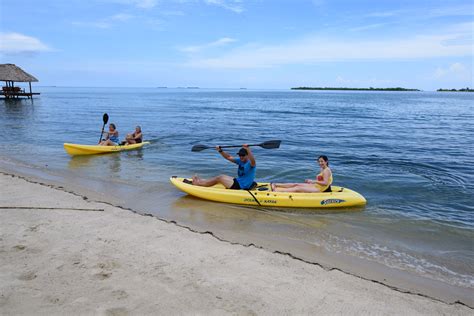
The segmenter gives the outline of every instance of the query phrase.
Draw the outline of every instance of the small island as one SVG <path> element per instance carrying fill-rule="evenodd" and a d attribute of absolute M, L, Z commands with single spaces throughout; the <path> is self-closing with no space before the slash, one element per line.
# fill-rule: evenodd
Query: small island
<path fill-rule="evenodd" d="M 474 92 L 474 89 L 471 89 L 468 87 L 464 88 L 462 88 L 458 90 L 454 89 L 445 89 L 441 88 L 436 91 L 439 92 Z"/>
<path fill-rule="evenodd" d="M 375 88 L 371 87 L 367 88 L 358 88 L 338 87 L 294 87 L 290 89 L 293 90 L 334 90 L 355 91 L 422 91 L 418 89 L 410 89 L 398 87 L 390 88 Z"/>

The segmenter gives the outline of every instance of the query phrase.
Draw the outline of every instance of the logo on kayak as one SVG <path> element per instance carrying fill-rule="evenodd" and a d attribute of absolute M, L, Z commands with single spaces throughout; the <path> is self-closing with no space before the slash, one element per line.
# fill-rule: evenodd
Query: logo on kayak
<path fill-rule="evenodd" d="M 270 204 L 277 204 L 277 201 L 275 200 L 260 200 L 261 203 Z M 245 197 L 244 202 L 255 202 L 255 200 L 250 198 L 246 198 Z"/>
<path fill-rule="evenodd" d="M 325 199 L 327 200 L 322 200 L 320 203 L 321 205 L 336 204 L 342 203 L 347 201 L 340 199 Z"/>

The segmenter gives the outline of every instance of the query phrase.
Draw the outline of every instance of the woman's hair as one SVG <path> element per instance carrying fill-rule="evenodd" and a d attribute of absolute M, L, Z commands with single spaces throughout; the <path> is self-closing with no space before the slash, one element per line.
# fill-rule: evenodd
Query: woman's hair
<path fill-rule="evenodd" d="M 140 126 L 136 126 L 136 130 L 137 128 L 141 133 L 141 127 Z"/>
<path fill-rule="evenodd" d="M 328 158 L 326 155 L 322 155 L 318 157 L 318 161 L 319 159 L 323 159 L 327 164 L 329 167 L 329 163 Z"/>
<path fill-rule="evenodd" d="M 113 127 L 114 131 L 116 129 L 116 125 L 114 123 L 110 123 L 109 126 Z"/>

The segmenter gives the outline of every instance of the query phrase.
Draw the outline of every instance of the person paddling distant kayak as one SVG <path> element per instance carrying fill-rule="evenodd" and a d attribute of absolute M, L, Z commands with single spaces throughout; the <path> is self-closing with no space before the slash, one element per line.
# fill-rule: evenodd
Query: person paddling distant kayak
<path fill-rule="evenodd" d="M 216 150 L 220 153 L 223 158 L 238 165 L 238 177 L 236 178 L 226 175 L 221 175 L 208 179 L 202 179 L 196 176 L 193 177 L 192 182 L 193 185 L 209 187 L 219 183 L 228 189 L 233 189 L 237 190 L 242 189 L 250 189 L 257 184 L 254 182 L 256 170 L 256 161 L 248 145 L 244 144 L 237 154 L 240 158 L 234 158 L 228 153 L 222 150 L 221 146 L 216 146 Z"/>
<path fill-rule="evenodd" d="M 100 143 L 101 146 L 117 146 L 119 143 L 119 134 L 116 128 L 115 124 L 111 123 L 110 125 L 109 123 L 109 132 L 106 132 L 107 136 L 106 135 L 106 139 L 101 142 Z"/>
<path fill-rule="evenodd" d="M 125 142 L 122 143 L 124 144 L 135 144 L 140 143 L 143 141 L 143 137 L 141 129 L 141 127 L 136 125 L 135 132 L 131 134 L 127 134 Z"/>
<path fill-rule="evenodd" d="M 333 180 L 332 172 L 329 166 L 328 156 L 323 155 L 318 157 L 318 161 L 320 168 L 320 173 L 316 176 L 316 180 L 307 179 L 304 183 L 275 183 L 271 184 L 272 190 L 278 192 L 302 192 L 307 193 L 328 192 L 332 192 L 331 187 Z"/>

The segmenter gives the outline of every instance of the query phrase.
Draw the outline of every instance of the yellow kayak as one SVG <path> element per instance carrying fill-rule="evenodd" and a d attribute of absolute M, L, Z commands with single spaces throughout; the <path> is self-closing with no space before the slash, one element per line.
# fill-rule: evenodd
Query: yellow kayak
<path fill-rule="evenodd" d="M 142 143 L 127 145 L 108 146 L 92 145 L 82 145 L 78 144 L 64 143 L 64 148 L 67 153 L 72 156 L 81 155 L 89 155 L 110 153 L 138 149 L 142 147 L 147 144 L 151 144 L 148 142 L 142 142 Z"/>
<path fill-rule="evenodd" d="M 190 195 L 204 199 L 219 202 L 257 206 L 274 207 L 307 208 L 335 208 L 361 206 L 366 205 L 366 199 L 360 194 L 347 188 L 336 186 L 332 186 L 332 192 L 322 193 L 303 193 L 273 192 L 269 183 L 259 183 L 255 189 L 251 190 L 237 190 L 225 189 L 225 187 L 219 184 L 212 187 L 207 187 L 195 186 L 187 182 L 192 180 L 174 176 L 170 178 L 171 183 L 181 190 Z"/>

